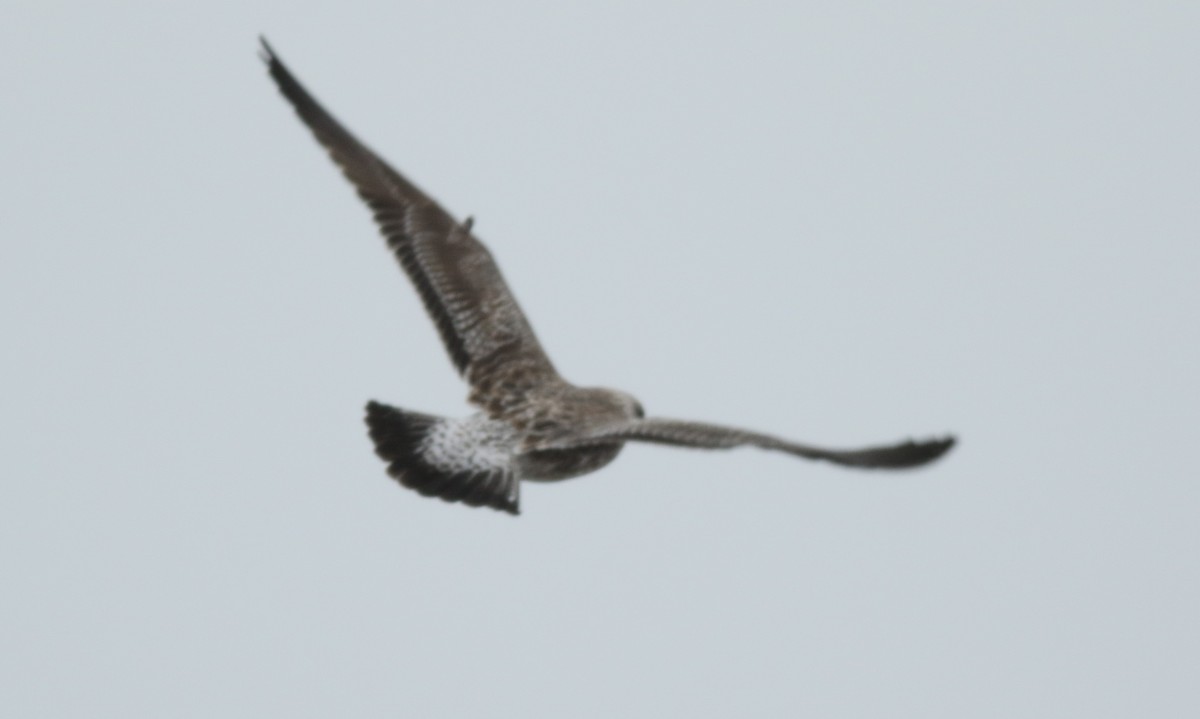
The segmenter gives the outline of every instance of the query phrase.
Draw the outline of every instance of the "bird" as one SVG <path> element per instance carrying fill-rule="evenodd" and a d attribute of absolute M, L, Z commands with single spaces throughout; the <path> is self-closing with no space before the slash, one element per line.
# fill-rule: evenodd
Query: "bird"
<path fill-rule="evenodd" d="M 431 498 L 520 514 L 520 483 L 559 481 L 591 473 L 611 463 L 629 441 L 705 449 L 724 449 L 751 446 L 849 467 L 895 469 L 916 467 L 936 460 L 955 446 L 955 436 L 849 450 L 826 449 L 757 432 L 709 423 L 646 416 L 641 404 L 631 394 L 613 389 L 575 386 L 559 375 L 507 285 L 491 252 L 473 233 L 473 218 L 457 220 L 434 200 L 354 136 L 309 93 L 284 64 L 264 36 L 259 53 L 278 89 L 367 205 L 393 255 L 414 286 L 443 343 L 451 361 L 469 387 L 468 400 L 479 411 L 462 418 L 448 418 L 400 408 L 372 400 L 366 404 L 365 423 L 376 453 L 387 465 L 387 473 L 401 485 Z"/>

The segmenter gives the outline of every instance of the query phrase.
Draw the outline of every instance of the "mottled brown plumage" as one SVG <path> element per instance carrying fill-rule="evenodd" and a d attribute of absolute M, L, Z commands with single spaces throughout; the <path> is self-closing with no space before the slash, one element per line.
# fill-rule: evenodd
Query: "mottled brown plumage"
<path fill-rule="evenodd" d="M 520 480 L 553 481 L 586 474 L 612 462 L 627 440 L 716 449 L 750 445 L 853 467 L 904 468 L 928 463 L 951 449 L 953 438 L 846 451 L 821 449 L 754 432 L 708 424 L 668 419 L 647 419 L 635 398 L 615 390 L 576 387 L 561 378 L 542 348 L 486 247 L 473 235 L 471 219 L 459 223 L 430 198 L 349 133 L 295 79 L 263 39 L 263 58 L 280 90 L 370 208 L 392 252 L 413 283 L 456 368 L 470 385 L 469 400 L 483 411 L 465 419 L 445 419 L 369 402 L 366 420 L 378 455 L 389 463 L 389 473 L 403 485 L 428 496 L 518 513 Z"/>

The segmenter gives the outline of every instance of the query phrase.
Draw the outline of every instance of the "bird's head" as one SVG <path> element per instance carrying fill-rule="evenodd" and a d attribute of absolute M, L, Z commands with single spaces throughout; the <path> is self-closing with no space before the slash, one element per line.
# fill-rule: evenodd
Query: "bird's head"
<path fill-rule="evenodd" d="M 623 419 L 639 419 L 645 416 L 644 409 L 638 400 L 626 392 L 605 388 L 588 388 L 587 392 L 594 405 L 602 406 L 607 410 Z"/>

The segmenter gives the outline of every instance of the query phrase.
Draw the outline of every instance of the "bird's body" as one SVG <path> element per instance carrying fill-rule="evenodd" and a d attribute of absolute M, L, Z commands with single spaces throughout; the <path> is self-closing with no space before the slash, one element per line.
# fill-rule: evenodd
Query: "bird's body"
<path fill-rule="evenodd" d="M 369 402 L 366 419 L 377 453 L 389 464 L 389 473 L 405 486 L 429 496 L 518 513 L 520 481 L 555 481 L 587 474 L 612 462 L 628 440 L 713 449 L 752 445 L 849 466 L 895 468 L 918 466 L 941 456 L 954 444 L 953 438 L 846 451 L 817 448 L 753 432 L 702 423 L 644 417 L 641 405 L 631 396 L 618 390 L 577 387 L 561 377 L 549 360 L 486 247 L 472 233 L 472 221 L 459 222 L 342 127 L 292 76 L 264 40 L 262 54 L 278 87 L 370 207 L 394 255 L 413 282 L 453 362 L 470 386 L 469 401 L 482 411 L 462 419 L 446 419 Z"/>

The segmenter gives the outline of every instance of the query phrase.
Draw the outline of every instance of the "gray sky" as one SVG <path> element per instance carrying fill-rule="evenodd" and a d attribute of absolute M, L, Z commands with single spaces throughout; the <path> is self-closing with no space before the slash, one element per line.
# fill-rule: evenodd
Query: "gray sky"
<path fill-rule="evenodd" d="M 6 716 L 977 717 L 1191 717 L 1200 712 L 1200 569 L 1195 431 L 1200 424 L 1200 210 L 1200 7 L 1170 2 L 869 3 L 468 2 L 103 4 L 17 0 L 0 21 L 0 87 L 4 87 L 0 305 L 5 341 L 0 419 L 0 713 Z M 464 392 L 415 296 L 350 190 L 274 90 L 254 52 L 259 31 L 335 114 L 457 214 L 473 214 L 556 364 L 570 380 L 628 389 L 653 413 L 737 423 L 816 443 L 847 447 L 955 431 L 963 444 L 943 462 L 923 472 L 872 475 L 755 451 L 707 453 L 634 445 L 603 472 L 559 485 L 525 485 L 521 518 L 422 499 L 394 485 L 372 453 L 360 416 L 367 398 L 454 416 L 468 413 Z"/>

